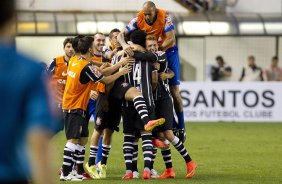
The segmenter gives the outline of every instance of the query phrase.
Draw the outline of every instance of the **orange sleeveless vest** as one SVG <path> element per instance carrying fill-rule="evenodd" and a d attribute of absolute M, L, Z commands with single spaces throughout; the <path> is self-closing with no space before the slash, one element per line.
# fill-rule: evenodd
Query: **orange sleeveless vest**
<path fill-rule="evenodd" d="M 145 17 L 143 11 L 138 12 L 137 17 L 137 25 L 138 29 L 145 31 L 148 34 L 152 34 L 157 37 L 159 47 L 162 45 L 166 38 L 166 34 L 164 32 L 165 24 L 165 20 L 166 12 L 165 10 L 157 9 L 156 8 L 157 14 L 157 18 L 153 24 L 154 25 L 148 25 L 146 22 Z M 173 45 L 169 46 L 172 47 Z"/>
<path fill-rule="evenodd" d="M 55 103 L 60 104 L 62 103 L 62 100 L 65 88 L 67 77 L 67 65 L 65 61 L 64 60 L 64 56 L 59 56 L 61 57 L 56 57 L 55 60 L 56 64 L 55 69 L 50 81 Z"/>
<path fill-rule="evenodd" d="M 63 102 L 62 107 L 65 110 L 81 109 L 85 111 L 86 111 L 89 99 L 90 99 L 90 92 L 93 87 L 94 83 L 91 81 L 86 84 L 81 84 L 79 80 L 81 71 L 89 62 L 83 59 L 78 58 L 76 57 L 77 58 L 72 58 L 72 61 L 70 65 L 69 63 L 67 81 L 63 98 Z"/>

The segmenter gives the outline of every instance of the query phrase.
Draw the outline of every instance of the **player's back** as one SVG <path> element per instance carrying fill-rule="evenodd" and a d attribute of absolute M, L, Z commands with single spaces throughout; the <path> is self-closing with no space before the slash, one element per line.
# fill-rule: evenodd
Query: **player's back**
<path fill-rule="evenodd" d="M 133 65 L 132 67 L 132 71 L 126 75 L 124 77 L 125 82 L 129 83 L 130 84 L 136 88 L 142 93 L 147 104 L 147 105 L 151 106 L 155 104 L 154 103 L 152 95 L 152 85 L 151 87 L 152 81 L 152 75 L 151 77 L 152 71 L 152 66 L 150 62 L 137 60 Z M 126 101 L 126 105 L 130 105 L 130 103 Z"/>

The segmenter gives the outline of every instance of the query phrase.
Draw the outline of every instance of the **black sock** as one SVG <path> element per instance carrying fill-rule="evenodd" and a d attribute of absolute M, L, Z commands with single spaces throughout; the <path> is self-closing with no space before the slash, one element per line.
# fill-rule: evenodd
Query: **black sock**
<path fill-rule="evenodd" d="M 143 121 L 144 125 L 148 123 L 150 120 L 148 115 L 148 111 L 146 103 L 143 96 L 138 96 L 133 99 L 134 106 L 136 110 L 140 116 L 141 120 Z"/>
<path fill-rule="evenodd" d="M 142 140 L 142 147 L 144 159 L 144 169 L 146 168 L 150 169 L 151 165 L 152 153 L 152 134 L 150 133 L 144 133 L 146 134 L 141 134 Z"/>
<path fill-rule="evenodd" d="M 193 159 L 191 159 L 189 154 L 188 153 L 188 152 L 179 138 L 175 136 L 176 137 L 172 140 L 171 144 L 172 143 L 177 150 L 182 156 L 185 160 L 186 163 L 191 161 Z"/>
<path fill-rule="evenodd" d="M 106 166 L 108 157 L 111 147 L 111 145 L 106 145 L 102 144 L 102 153 L 101 164 L 105 164 Z"/>
<path fill-rule="evenodd" d="M 162 149 L 162 151 L 161 151 L 164 162 L 167 169 L 170 168 L 172 168 L 171 152 L 170 148 L 165 148 L 167 149 Z"/>
<path fill-rule="evenodd" d="M 96 155 L 97 157 L 98 147 L 96 146 L 90 146 L 90 152 L 88 165 L 90 166 L 95 165 Z"/>

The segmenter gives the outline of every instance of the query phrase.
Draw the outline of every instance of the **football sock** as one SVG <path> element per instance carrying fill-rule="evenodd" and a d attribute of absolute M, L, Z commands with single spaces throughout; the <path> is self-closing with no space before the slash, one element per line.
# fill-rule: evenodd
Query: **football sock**
<path fill-rule="evenodd" d="M 95 165 L 95 160 L 97 155 L 98 149 L 98 147 L 96 146 L 90 146 L 90 152 L 88 165 L 90 166 Z"/>
<path fill-rule="evenodd" d="M 137 171 L 138 172 L 137 164 L 138 154 L 138 142 L 133 142 L 133 152 L 132 167 L 132 171 Z"/>
<path fill-rule="evenodd" d="M 71 171 L 72 171 L 73 159 L 74 153 L 76 148 L 76 144 L 70 143 L 72 142 L 67 142 L 64 148 L 63 164 L 62 166 L 63 174 L 64 176 L 68 176 Z"/>
<path fill-rule="evenodd" d="M 134 136 L 129 134 L 124 134 L 124 139 L 123 148 L 124 158 L 126 166 L 126 170 L 127 172 L 130 171 L 132 172 L 132 164 L 133 150 L 133 146 Z"/>
<path fill-rule="evenodd" d="M 142 148 L 144 159 L 144 168 L 150 168 L 151 166 L 152 150 L 152 134 L 150 133 L 143 133 L 145 134 L 141 134 L 142 140 Z"/>
<path fill-rule="evenodd" d="M 153 146 L 152 151 L 151 165 L 150 169 L 153 169 L 154 162 L 156 157 L 157 152 L 157 148 Z"/>
<path fill-rule="evenodd" d="M 77 170 L 78 174 L 82 174 L 85 173 L 83 165 L 84 164 L 85 154 L 85 146 L 84 146 L 78 144 L 77 146 L 78 150 L 77 148 L 78 152 L 78 158 L 76 164 L 77 166 Z"/>
<path fill-rule="evenodd" d="M 162 149 L 161 151 L 164 162 L 167 169 L 170 168 L 172 168 L 171 152 L 170 148 L 165 148 L 167 149 Z"/>
<path fill-rule="evenodd" d="M 171 143 L 172 143 L 177 150 L 182 156 L 185 160 L 186 163 L 191 161 L 190 154 L 189 156 L 188 152 L 179 138 L 175 136 L 175 138 L 173 139 Z"/>
<path fill-rule="evenodd" d="M 184 129 L 185 128 L 184 119 L 184 115 L 183 111 L 181 112 L 176 112 L 176 113 L 178 120 L 178 129 Z"/>
<path fill-rule="evenodd" d="M 148 114 L 147 106 L 143 96 L 138 96 L 133 99 L 134 106 L 136 110 L 140 116 L 142 121 L 143 121 L 144 125 L 148 123 L 150 120 Z"/>
<path fill-rule="evenodd" d="M 77 162 L 78 158 L 79 151 L 76 143 L 75 151 L 73 155 L 73 159 L 72 168 L 73 170 Z"/>
<path fill-rule="evenodd" d="M 107 160 L 111 147 L 111 145 L 106 145 L 102 144 L 102 155 L 101 164 L 105 164 L 106 165 L 107 164 Z"/>

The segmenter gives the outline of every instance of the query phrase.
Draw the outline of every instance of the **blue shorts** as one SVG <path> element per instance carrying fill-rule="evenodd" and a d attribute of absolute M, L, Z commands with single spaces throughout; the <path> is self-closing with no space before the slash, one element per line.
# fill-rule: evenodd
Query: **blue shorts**
<path fill-rule="evenodd" d="M 88 122 L 93 114 L 94 121 L 96 118 L 96 100 L 94 100 L 90 99 L 88 103 L 87 112 L 86 119 Z"/>
<path fill-rule="evenodd" d="M 169 85 L 171 86 L 175 86 L 180 85 L 180 61 L 178 53 L 178 49 L 177 46 L 173 46 L 175 47 L 169 48 L 166 52 L 166 53 L 168 60 L 168 66 L 174 73 L 175 74 L 173 78 L 169 80 Z"/>

